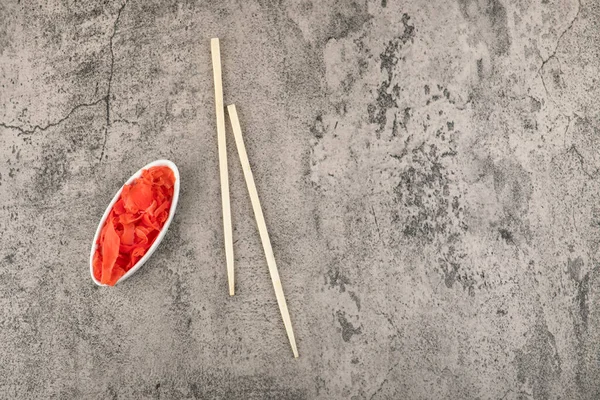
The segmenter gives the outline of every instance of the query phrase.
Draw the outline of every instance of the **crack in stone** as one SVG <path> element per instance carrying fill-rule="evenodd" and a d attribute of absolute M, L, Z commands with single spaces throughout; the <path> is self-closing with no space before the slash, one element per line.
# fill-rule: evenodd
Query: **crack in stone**
<path fill-rule="evenodd" d="M 547 96 L 550 97 L 549 93 L 546 86 L 545 80 L 543 76 L 542 71 L 546 64 L 553 58 L 559 59 L 556 55 L 558 49 L 561 41 L 565 34 L 572 29 L 575 22 L 578 18 L 580 14 L 582 6 L 581 5 L 581 0 L 578 0 L 578 7 L 577 12 L 575 16 L 572 20 L 569 25 L 559 36 L 556 43 L 555 47 L 553 51 L 545 60 L 540 56 L 542 59 L 542 63 L 538 69 L 537 73 L 540 77 Z"/>
<path fill-rule="evenodd" d="M 374 221 L 376 226 L 379 239 L 382 244 L 383 244 L 383 240 L 382 239 L 380 230 L 376 215 L 375 211 L 373 206 L 371 204 L 371 209 L 373 217 L 374 217 Z"/>
<path fill-rule="evenodd" d="M 131 121 L 125 118 L 117 112 L 115 112 L 118 118 L 119 119 L 115 119 L 111 122 L 120 123 L 126 123 L 124 124 L 139 126 L 139 123 L 135 121 Z"/>
<path fill-rule="evenodd" d="M 571 116 L 565 115 L 563 113 L 563 117 L 567 118 L 567 125 L 563 134 L 563 145 L 566 149 L 566 138 L 570 128 L 572 120 Z"/>
<path fill-rule="evenodd" d="M 106 116 L 106 120 L 104 138 L 99 162 L 102 162 L 105 152 L 108 135 L 108 129 L 111 124 L 110 113 L 110 102 L 112 83 L 114 72 L 114 60 L 113 41 L 118 29 L 118 25 L 122 13 L 129 0 L 126 0 L 118 11 L 117 16 L 113 25 L 113 31 L 109 40 L 109 46 L 111 58 L 110 67 L 110 74 L 109 74 L 107 91 L 106 95 L 96 101 L 89 103 L 82 103 L 75 106 L 62 118 L 55 122 L 51 122 L 44 126 L 36 125 L 30 129 L 26 129 L 20 126 L 8 124 L 0 122 L 0 127 L 16 130 L 19 132 L 18 136 L 25 135 L 30 135 L 38 131 L 45 131 L 48 129 L 59 125 L 72 116 L 80 108 L 95 106 L 104 100 L 106 106 L 105 110 Z"/>
<path fill-rule="evenodd" d="M 91 103 L 81 103 L 75 106 L 62 118 L 54 122 L 51 122 L 44 126 L 36 125 L 30 129 L 26 129 L 22 127 L 16 125 L 12 125 L 0 122 L 0 126 L 7 129 L 11 129 L 19 131 L 18 136 L 25 135 L 30 135 L 38 131 L 45 131 L 50 128 L 58 126 L 69 118 L 79 109 L 94 106 L 105 100 L 105 98 L 103 97 Z"/>
<path fill-rule="evenodd" d="M 384 379 L 380 384 L 377 390 L 370 396 L 369 400 L 372 400 L 376 395 L 380 393 L 383 388 L 388 381 L 389 374 L 399 365 L 400 361 L 397 361 L 394 365 L 389 368 L 386 374 Z"/>
<path fill-rule="evenodd" d="M 568 152 L 572 152 L 576 155 L 579 160 L 583 173 L 589 177 L 590 179 L 594 179 L 596 174 L 597 176 L 598 172 L 599 172 L 597 168 L 593 173 L 588 172 L 588 171 L 585 166 L 585 159 L 583 156 L 574 144 L 572 144 L 567 151 Z"/>
<path fill-rule="evenodd" d="M 117 16 L 113 25 L 113 31 L 110 37 L 109 42 L 110 56 L 111 54 L 110 71 L 108 82 L 107 93 L 105 97 L 106 105 L 106 121 L 103 144 L 102 147 L 101 154 L 99 158 L 99 163 L 101 163 L 104 157 L 109 130 L 111 124 L 110 113 L 110 102 L 112 83 L 114 71 L 114 60 L 113 41 L 118 29 L 118 25 L 122 13 L 129 0 L 126 0 L 120 8 L 118 12 Z"/>

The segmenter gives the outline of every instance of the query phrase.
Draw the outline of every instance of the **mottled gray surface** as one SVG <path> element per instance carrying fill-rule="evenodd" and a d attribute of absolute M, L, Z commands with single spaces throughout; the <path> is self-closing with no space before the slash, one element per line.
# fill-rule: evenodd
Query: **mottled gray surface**
<path fill-rule="evenodd" d="M 195 399 L 600 399 L 600 192 L 600 87 L 600 6 L 596 0 L 493 0 L 348 2 L 344 1 L 168 1 L 0 1 L 0 398 Z M 178 163 L 182 179 L 180 203 L 171 228 L 158 252 L 134 277 L 113 289 L 95 287 L 89 277 L 88 260 L 92 236 L 103 210 L 123 181 L 147 162 L 164 157 Z M 209 38 L 221 37 L 225 102 L 237 104 L 298 340 L 300 359 L 293 360 L 280 318 L 233 141 L 229 148 L 238 295 L 227 296 Z"/>

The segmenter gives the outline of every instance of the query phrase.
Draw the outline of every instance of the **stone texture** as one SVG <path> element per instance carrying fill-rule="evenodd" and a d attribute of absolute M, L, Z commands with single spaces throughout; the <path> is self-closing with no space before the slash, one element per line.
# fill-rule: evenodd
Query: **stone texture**
<path fill-rule="evenodd" d="M 46 2 L 2 0 L 0 10 L 0 398 L 337 399 L 600 399 L 600 278 L 599 135 L 600 7 L 595 0 L 334 1 L 182 2 L 166 1 Z M 134 277 L 112 289 L 94 287 L 89 277 L 88 252 L 97 222 L 116 189 L 138 168 L 159 157 L 176 161 L 183 177 L 180 203 L 172 226 L 158 252 Z M 295 328 L 301 357 L 294 361 L 280 319 L 237 156 L 230 134 L 229 148 L 238 295 L 227 296 L 209 38 L 221 37 L 225 102 L 237 104 Z"/>

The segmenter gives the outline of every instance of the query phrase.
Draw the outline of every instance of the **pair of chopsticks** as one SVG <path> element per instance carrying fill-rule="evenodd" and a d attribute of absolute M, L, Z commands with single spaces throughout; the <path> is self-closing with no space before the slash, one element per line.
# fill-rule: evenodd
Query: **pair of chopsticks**
<path fill-rule="evenodd" d="M 231 104 L 227 107 L 237 149 L 251 201 L 260 236 L 277 300 L 284 324 L 294 356 L 298 358 L 298 353 L 289 313 L 272 248 L 256 187 L 243 140 L 242 133 L 235 105 Z M 222 80 L 219 38 L 212 38 L 211 43 L 211 49 L 214 81 L 218 144 L 223 219 L 228 281 L 230 295 L 234 296 L 234 261 L 231 214 L 227 158 Z"/>

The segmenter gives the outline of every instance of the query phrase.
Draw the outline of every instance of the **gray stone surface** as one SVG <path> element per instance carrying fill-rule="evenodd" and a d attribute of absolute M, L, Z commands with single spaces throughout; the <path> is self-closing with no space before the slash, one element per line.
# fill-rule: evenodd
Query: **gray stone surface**
<path fill-rule="evenodd" d="M 338 399 L 600 399 L 600 270 L 599 141 L 600 5 L 594 0 L 346 1 L 118 1 L 90 2 L 1 0 L 0 13 L 0 398 Z M 180 203 L 170 231 L 156 254 L 133 278 L 114 288 L 96 288 L 89 277 L 88 260 L 92 236 L 103 210 L 124 180 L 147 162 L 164 157 L 177 162 L 183 179 Z M 237 104 L 298 340 L 300 359 L 293 360 L 279 314 L 232 138 L 229 148 L 238 295 L 227 296 L 209 38 L 221 37 L 226 102 Z"/>

